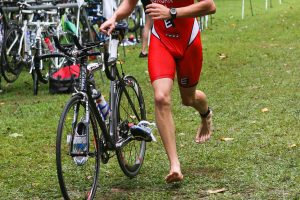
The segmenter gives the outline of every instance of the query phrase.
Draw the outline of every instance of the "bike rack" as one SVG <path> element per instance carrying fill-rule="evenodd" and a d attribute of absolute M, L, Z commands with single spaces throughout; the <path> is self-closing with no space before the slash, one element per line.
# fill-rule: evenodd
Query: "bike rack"
<path fill-rule="evenodd" d="M 26 6 L 26 10 L 40 10 L 44 9 L 42 10 L 51 9 L 57 9 L 74 8 L 78 8 L 79 6 L 79 4 L 75 3 L 65 3 L 65 4 L 47 5 L 35 5 L 27 7 Z M 2 7 L 3 11 L 11 12 L 18 11 L 19 11 L 20 8 L 18 7 Z M 82 5 L 83 7 L 87 5 L 88 4 L 84 3 Z"/>

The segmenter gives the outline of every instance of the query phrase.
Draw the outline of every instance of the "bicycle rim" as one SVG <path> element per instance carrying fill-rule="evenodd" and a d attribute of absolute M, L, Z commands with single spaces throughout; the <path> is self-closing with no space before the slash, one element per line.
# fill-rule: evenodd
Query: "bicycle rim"
<path fill-rule="evenodd" d="M 11 83 L 12 83 L 17 80 L 21 72 L 21 70 L 16 73 L 12 72 L 9 68 L 6 62 L 6 59 L 1 55 L 0 63 L 1 65 L 1 73 L 6 82 Z"/>
<path fill-rule="evenodd" d="M 140 21 L 142 17 L 142 12 L 140 8 L 139 7 L 135 8 L 135 9 L 131 15 L 128 19 L 128 31 L 131 32 L 136 32 L 140 27 Z"/>
<path fill-rule="evenodd" d="M 21 30 L 20 29 L 15 27 L 8 30 L 3 43 L 1 57 L 1 63 L 2 67 L 1 68 L 1 72 L 5 80 L 9 83 L 11 83 L 15 81 L 18 77 L 21 72 L 22 68 L 22 64 L 19 59 L 22 59 L 17 57 L 22 55 L 18 55 L 18 51 L 20 43 L 21 34 Z"/>
<path fill-rule="evenodd" d="M 88 126 L 89 142 L 89 152 L 91 153 L 85 163 L 81 165 L 77 165 L 70 153 L 71 142 L 70 137 L 74 137 L 74 131 L 79 122 L 85 121 L 86 114 L 85 103 L 80 95 L 75 95 L 69 100 L 64 109 L 59 122 L 57 132 L 56 155 L 57 172 L 60 188 L 64 199 L 93 199 L 96 192 L 97 182 L 100 165 L 98 147 L 99 143 L 98 139 L 99 137 L 95 117 L 91 110 L 90 117 L 90 121 Z"/>
<path fill-rule="evenodd" d="M 44 59 L 34 63 L 35 67 L 35 71 L 37 76 L 37 80 L 40 82 L 45 84 L 48 83 L 49 72 L 50 64 L 51 66 L 50 59 Z"/>
<path fill-rule="evenodd" d="M 131 106 L 125 94 L 125 89 L 121 87 L 118 93 L 117 101 L 116 106 L 116 114 L 118 126 L 118 129 L 115 140 L 117 141 L 121 138 L 126 138 L 128 131 L 128 124 L 138 124 L 139 120 L 146 120 L 146 113 L 143 96 L 140 88 L 135 78 L 128 75 L 125 79 L 125 87 L 134 106 L 139 116 L 135 115 Z M 131 177 L 135 177 L 139 172 L 143 163 L 145 154 L 146 146 L 146 142 L 144 141 L 133 140 L 121 149 L 116 151 L 119 164 L 122 170 L 126 176 Z"/>

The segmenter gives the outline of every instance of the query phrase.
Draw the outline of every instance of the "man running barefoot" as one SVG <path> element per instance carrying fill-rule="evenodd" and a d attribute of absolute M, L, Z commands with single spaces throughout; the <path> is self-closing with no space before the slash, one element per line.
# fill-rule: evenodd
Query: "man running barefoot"
<path fill-rule="evenodd" d="M 211 120 L 212 114 L 208 106 L 206 95 L 201 91 L 196 89 L 199 80 L 202 67 L 202 47 L 199 28 L 196 17 L 209 14 L 214 13 L 216 9 L 213 0 L 200 0 L 196 3 L 192 0 L 150 0 L 142 0 L 143 4 L 148 4 L 145 12 L 152 17 L 154 23 L 151 34 L 148 58 L 148 69 L 154 93 L 154 102 L 156 123 L 170 163 L 170 169 L 169 174 L 164 178 L 167 183 L 182 181 L 183 177 L 176 149 L 175 128 L 171 107 L 171 93 L 175 76 L 176 75 L 183 105 L 190 106 L 196 109 L 199 113 L 201 117 L 201 124 L 195 139 L 196 143 L 202 143 L 208 140 L 211 134 L 212 125 Z M 105 33 L 110 34 L 115 27 L 115 22 L 127 17 L 134 9 L 137 0 L 124 0 L 112 17 L 102 24 L 100 30 Z"/>

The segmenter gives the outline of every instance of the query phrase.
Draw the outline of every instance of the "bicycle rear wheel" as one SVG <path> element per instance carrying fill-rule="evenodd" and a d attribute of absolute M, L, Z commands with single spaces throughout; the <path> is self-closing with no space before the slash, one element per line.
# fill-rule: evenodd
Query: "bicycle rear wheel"
<path fill-rule="evenodd" d="M 18 55 L 19 46 L 22 45 L 21 42 L 22 31 L 21 29 L 17 27 L 12 27 L 14 28 L 9 29 L 6 34 L 3 43 L 1 55 L 1 72 L 5 80 L 9 83 L 11 83 L 15 81 L 18 77 L 21 72 L 23 65 L 21 62 L 22 58 L 23 60 L 23 55 Z M 24 52 L 22 48 L 21 50 L 21 54 Z"/>
<path fill-rule="evenodd" d="M 51 64 L 50 59 L 44 59 L 38 60 L 34 59 L 32 64 L 34 65 L 34 66 L 31 72 L 32 73 L 33 85 L 33 89 L 34 95 L 37 95 L 38 93 L 39 82 L 44 83 L 42 84 L 47 84 L 49 79 L 49 74 L 51 66 Z M 46 51 L 43 47 L 41 41 L 38 41 L 35 46 L 39 48 L 35 50 L 35 57 L 37 57 L 50 52 L 46 52 Z"/>
<path fill-rule="evenodd" d="M 46 84 L 48 83 L 49 76 L 49 72 L 51 67 L 51 60 L 49 59 L 43 59 L 41 60 L 33 60 L 34 68 L 36 72 L 37 76 L 39 82 Z M 45 54 L 49 54 L 50 53 L 49 49 L 44 48 L 41 41 L 40 40 L 36 43 L 36 47 L 40 48 L 35 51 L 39 51 L 41 52 L 36 52 L 36 56 L 40 56 Z"/>
<path fill-rule="evenodd" d="M 81 95 L 75 95 L 69 100 L 64 109 L 58 124 L 56 146 L 56 158 L 57 172 L 60 188 L 64 199 L 91 199 L 95 196 L 99 171 L 100 166 L 99 143 L 99 138 L 96 120 L 92 110 L 89 108 L 90 111 L 89 120 L 87 119 L 86 112 L 86 103 Z M 88 134 L 88 142 L 89 144 L 87 148 L 87 156 L 74 156 L 73 145 L 75 144 L 74 140 L 75 136 L 75 131 L 80 133 L 80 130 Z M 83 128 L 79 127 L 84 124 Z M 78 163 L 78 159 L 80 159 L 80 163 Z"/>
<path fill-rule="evenodd" d="M 38 93 L 38 84 L 39 86 L 38 82 L 39 84 L 38 77 L 37 73 L 35 69 L 33 69 L 31 75 L 32 75 L 33 83 L 33 89 L 34 95 L 37 95 Z"/>
<path fill-rule="evenodd" d="M 116 101 L 116 106 L 115 110 L 117 119 L 118 127 L 118 131 L 116 132 L 115 139 L 117 141 L 121 138 L 126 138 L 129 133 L 129 124 L 138 124 L 138 122 L 142 120 L 146 120 L 146 111 L 143 97 L 141 89 L 138 84 L 137 80 L 131 76 L 125 76 L 124 81 L 125 85 L 119 89 Z M 139 172 L 142 166 L 144 159 L 146 147 L 146 142 L 144 141 L 133 140 L 121 149 L 116 151 L 118 162 L 121 168 L 125 175 L 131 178 L 135 177 Z M 129 104 L 131 100 L 132 104 Z M 126 94 L 127 91 L 128 97 Z M 134 111 L 135 108 L 136 114 Z"/>

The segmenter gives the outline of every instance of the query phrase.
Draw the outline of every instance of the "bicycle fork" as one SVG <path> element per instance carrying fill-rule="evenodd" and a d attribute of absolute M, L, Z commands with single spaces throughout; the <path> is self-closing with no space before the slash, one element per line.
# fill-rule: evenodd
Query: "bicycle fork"
<path fill-rule="evenodd" d="M 69 151 L 71 156 L 73 157 L 78 156 L 94 156 L 94 153 L 91 153 L 89 150 L 89 142 L 90 144 L 89 135 L 89 129 L 90 119 L 89 102 L 85 100 L 84 99 L 87 98 L 86 95 L 85 96 L 82 92 L 83 95 L 83 102 L 85 102 L 85 115 L 83 118 L 79 119 L 79 107 L 80 102 L 75 106 L 74 110 L 72 126 L 72 131 L 71 135 L 68 135 L 67 142 L 71 145 L 68 147 L 70 147 Z M 85 152 L 75 153 L 73 151 L 73 147 L 75 135 L 75 131 L 77 127 L 80 122 L 82 122 L 84 125 L 84 130 L 83 132 L 85 133 L 86 141 L 87 148 Z"/>
<path fill-rule="evenodd" d="M 34 39 L 33 45 L 34 44 L 36 44 L 35 48 L 36 48 L 35 54 L 31 59 L 31 64 L 30 73 L 38 67 L 40 71 L 41 70 L 43 69 L 43 60 L 41 59 L 38 60 L 38 62 L 34 59 L 39 56 L 42 55 L 43 46 L 42 45 L 42 36 L 41 38 L 42 32 L 42 28 L 38 22 L 37 28 L 38 26 L 36 36 Z"/>

